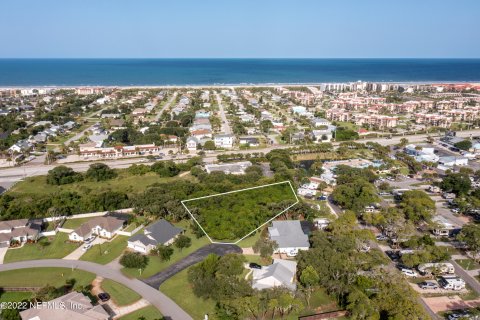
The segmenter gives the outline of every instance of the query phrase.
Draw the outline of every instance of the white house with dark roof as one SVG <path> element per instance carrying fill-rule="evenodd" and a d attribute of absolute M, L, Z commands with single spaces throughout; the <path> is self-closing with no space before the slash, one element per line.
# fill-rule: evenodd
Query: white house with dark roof
<path fill-rule="evenodd" d="M 295 261 L 278 259 L 274 259 L 273 264 L 263 267 L 260 269 L 253 269 L 252 287 L 259 290 L 272 288 L 277 287 L 284 287 L 292 291 L 296 290 L 295 276 L 296 272 L 297 264 Z"/>
<path fill-rule="evenodd" d="M 310 246 L 308 235 L 304 230 L 300 221 L 296 220 L 289 220 L 285 221 L 273 221 L 272 226 L 268 228 L 268 231 L 270 240 L 274 241 L 278 244 L 278 248 L 275 251 L 275 253 L 281 253 L 286 254 L 289 256 L 296 256 L 299 250 L 308 250 Z"/>
<path fill-rule="evenodd" d="M 125 222 L 125 220 L 114 216 L 103 216 L 99 217 L 96 217 L 89 220 L 73 231 L 69 235 L 69 239 L 72 241 L 76 241 L 83 242 L 87 238 L 93 235 L 97 235 L 103 238 L 111 239 L 122 229 Z"/>
<path fill-rule="evenodd" d="M 142 253 L 148 253 L 158 245 L 169 245 L 173 243 L 178 236 L 184 232 L 184 230 L 180 228 L 176 227 L 169 222 L 163 219 L 160 220 L 145 228 L 143 234 L 137 234 L 133 236 L 129 239 L 127 243 L 127 247 L 135 251 Z"/>

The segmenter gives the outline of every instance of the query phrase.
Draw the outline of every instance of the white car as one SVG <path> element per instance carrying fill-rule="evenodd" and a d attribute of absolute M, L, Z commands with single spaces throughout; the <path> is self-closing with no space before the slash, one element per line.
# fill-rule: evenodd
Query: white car
<path fill-rule="evenodd" d="M 298 252 L 298 249 L 293 249 L 289 251 L 288 250 L 287 255 L 289 257 L 293 257 L 297 256 Z"/>
<path fill-rule="evenodd" d="M 93 235 L 89 237 L 84 240 L 85 243 L 88 244 L 92 243 L 96 238 L 96 237 L 97 236 Z"/>
<path fill-rule="evenodd" d="M 92 244 L 87 244 L 81 249 L 84 251 L 85 251 L 89 250 L 92 246 Z"/>
<path fill-rule="evenodd" d="M 401 269 L 401 271 L 405 276 L 414 278 L 418 277 L 418 273 L 413 270 L 409 269 Z"/>

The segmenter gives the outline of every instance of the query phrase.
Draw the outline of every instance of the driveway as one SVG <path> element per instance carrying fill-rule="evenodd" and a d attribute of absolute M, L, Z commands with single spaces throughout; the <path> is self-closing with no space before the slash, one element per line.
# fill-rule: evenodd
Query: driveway
<path fill-rule="evenodd" d="M 85 243 L 82 243 L 81 246 L 76 249 L 68 255 L 63 258 L 63 259 L 72 260 L 78 260 L 86 251 L 82 250 L 85 245 Z M 107 240 L 99 237 L 98 237 L 90 244 L 94 245 L 103 243 Z M 91 247 L 90 250 L 92 249 Z"/>
<path fill-rule="evenodd" d="M 3 264 L 4 258 L 8 249 L 8 246 L 4 247 L 0 247 L 0 264 Z"/>
<path fill-rule="evenodd" d="M 158 290 L 137 279 L 131 279 L 125 276 L 118 270 L 111 269 L 106 266 L 86 261 L 78 261 L 58 259 L 47 259 L 45 260 L 34 260 L 11 263 L 0 265 L 0 272 L 5 271 L 28 268 L 55 267 L 74 268 L 93 273 L 104 278 L 108 278 L 120 283 L 133 290 L 139 294 L 152 305 L 159 309 L 166 319 L 179 320 L 193 320 L 191 316 L 182 309 L 172 300 Z"/>
<path fill-rule="evenodd" d="M 210 244 L 201 248 L 187 256 L 179 262 L 175 263 L 162 271 L 144 280 L 143 281 L 150 286 L 156 289 L 158 289 L 162 283 L 174 275 L 190 266 L 191 266 L 203 260 L 210 254 L 216 254 L 222 256 L 231 253 L 242 253 L 242 249 L 236 245 L 228 244 Z"/>

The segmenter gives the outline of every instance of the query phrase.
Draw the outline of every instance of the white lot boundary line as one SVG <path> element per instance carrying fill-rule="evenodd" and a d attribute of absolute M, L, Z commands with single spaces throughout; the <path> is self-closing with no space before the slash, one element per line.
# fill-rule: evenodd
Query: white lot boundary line
<path fill-rule="evenodd" d="M 218 244 L 236 244 L 243 240 L 282 214 L 294 206 L 299 203 L 299 199 L 290 181 L 286 181 L 280 182 L 259 186 L 241 189 L 213 195 L 184 200 L 180 202 L 192 218 L 197 224 L 207 237 L 211 243 Z M 212 239 L 193 215 L 185 204 L 187 202 L 209 198 L 214 197 L 245 191 L 263 188 L 267 187 L 282 184 L 286 184 L 284 183 L 288 183 L 295 197 L 296 201 L 295 203 L 289 206 L 276 215 L 265 222 L 255 229 L 253 230 L 243 237 L 235 242 L 221 242 L 213 241 Z"/>

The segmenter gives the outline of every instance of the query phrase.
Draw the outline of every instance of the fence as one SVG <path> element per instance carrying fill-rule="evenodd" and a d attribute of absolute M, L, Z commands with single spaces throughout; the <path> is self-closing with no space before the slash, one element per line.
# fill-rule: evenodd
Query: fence
<path fill-rule="evenodd" d="M 348 312 L 346 311 L 334 311 L 332 312 L 326 312 L 324 313 L 307 316 L 300 317 L 297 319 L 302 320 L 312 320 L 331 319 L 335 319 L 346 316 Z"/>
<path fill-rule="evenodd" d="M 92 217 L 103 216 L 107 214 L 108 213 L 131 213 L 133 212 L 133 208 L 127 208 L 125 209 L 121 209 L 109 211 L 97 212 L 88 213 L 72 215 L 70 216 L 50 217 L 42 219 L 46 222 L 48 222 L 57 221 L 63 219 L 74 219 Z"/>
<path fill-rule="evenodd" d="M 0 287 L 0 291 L 7 292 L 35 292 L 40 290 L 42 288 L 40 287 Z"/>

